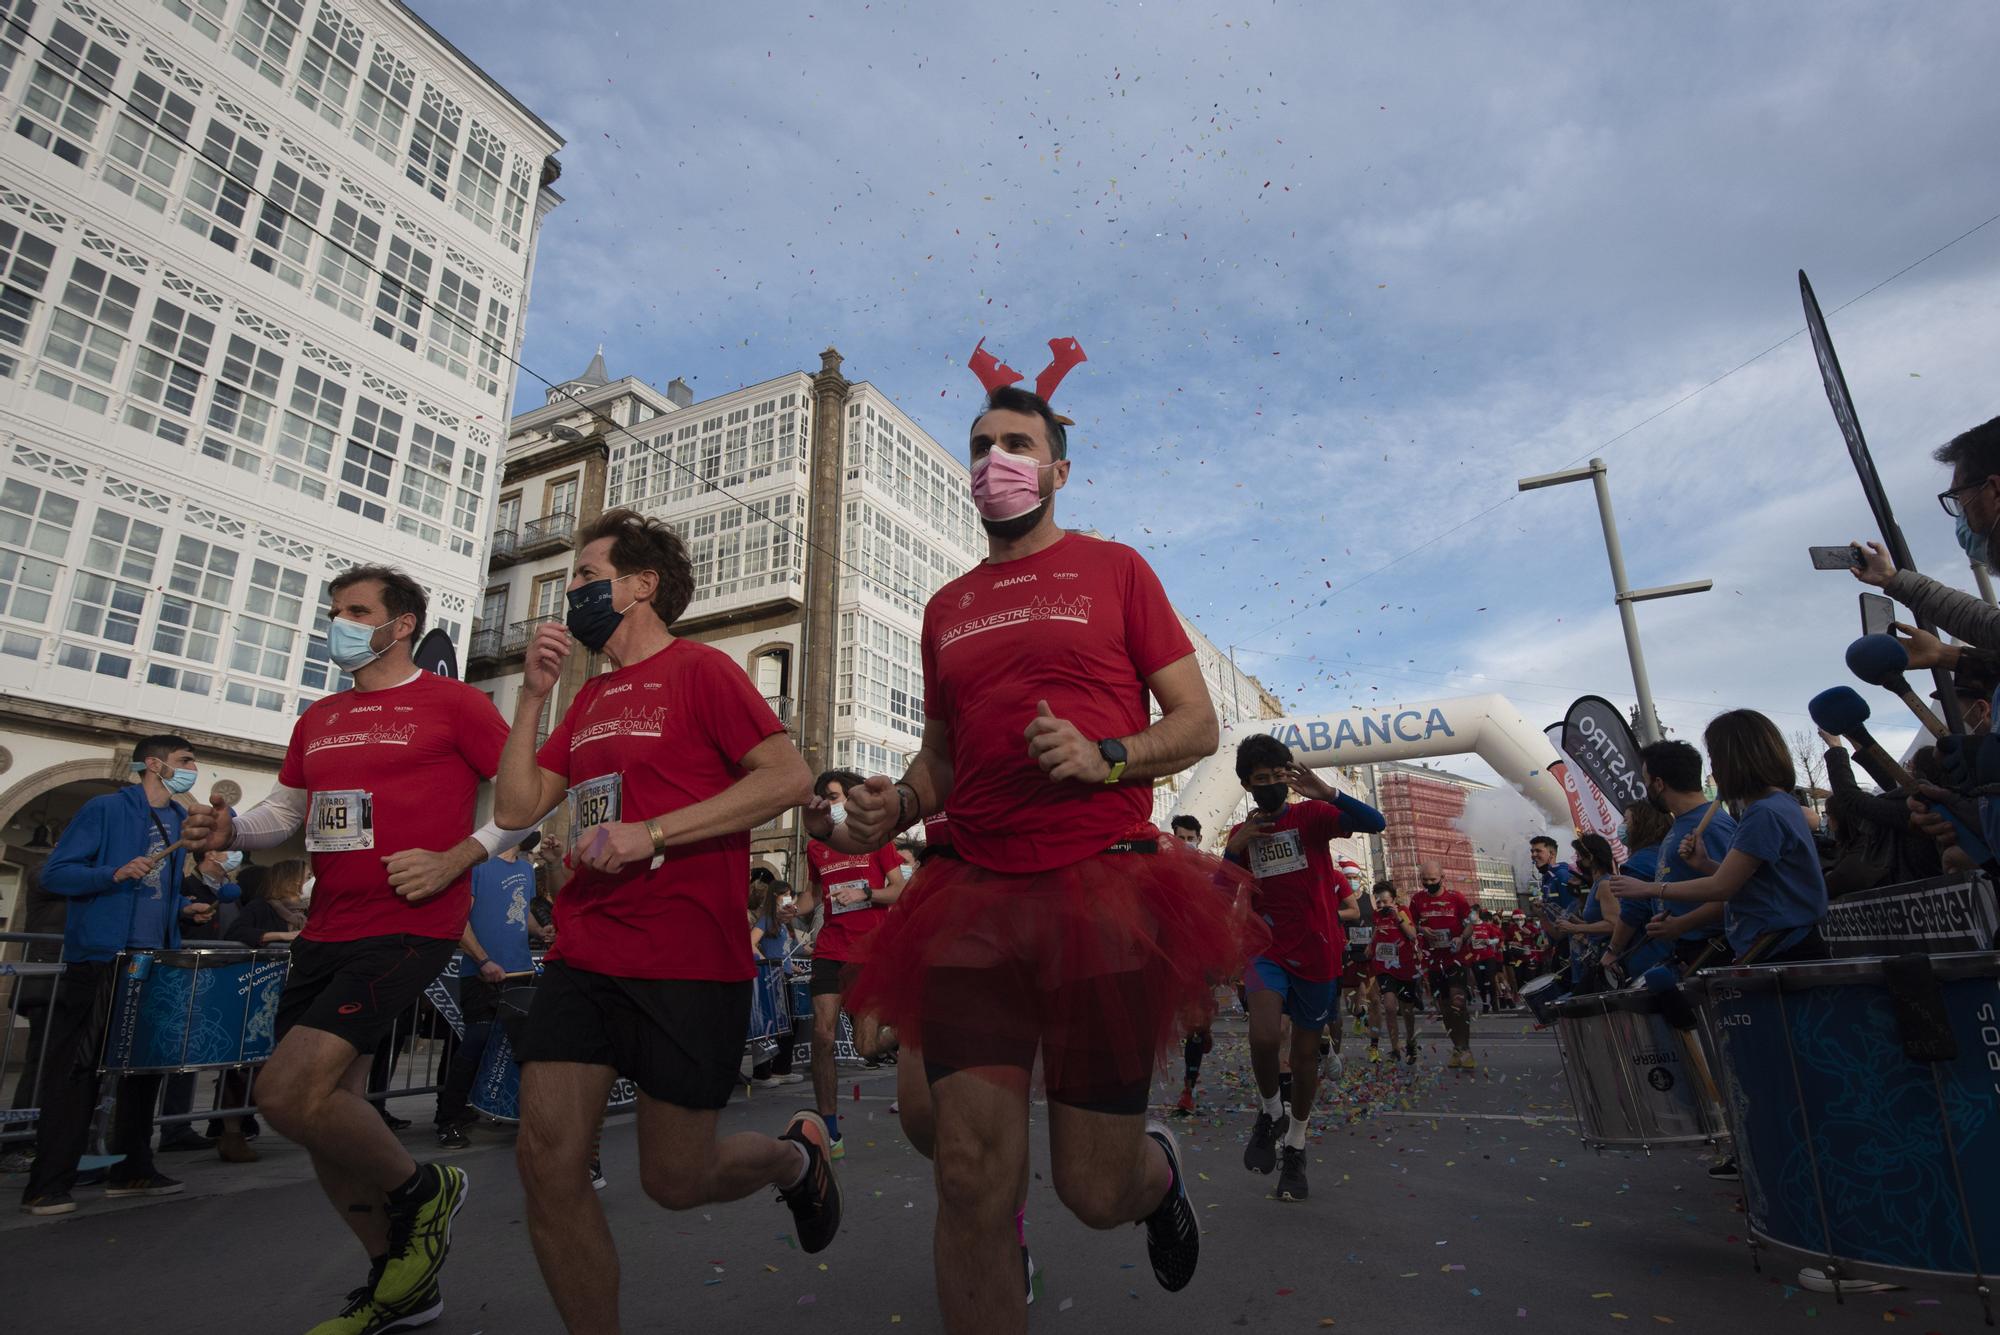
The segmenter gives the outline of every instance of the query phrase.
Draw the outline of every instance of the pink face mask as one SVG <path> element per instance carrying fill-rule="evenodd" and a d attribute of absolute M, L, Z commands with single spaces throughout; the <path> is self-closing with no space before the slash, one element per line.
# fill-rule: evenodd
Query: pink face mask
<path fill-rule="evenodd" d="M 1039 465 L 1032 459 L 991 447 L 984 456 L 974 463 L 971 472 L 971 489 L 975 506 L 984 518 L 997 522 L 1004 522 L 1028 513 L 1042 503 L 1039 481 L 1040 471 L 1053 465 Z"/>

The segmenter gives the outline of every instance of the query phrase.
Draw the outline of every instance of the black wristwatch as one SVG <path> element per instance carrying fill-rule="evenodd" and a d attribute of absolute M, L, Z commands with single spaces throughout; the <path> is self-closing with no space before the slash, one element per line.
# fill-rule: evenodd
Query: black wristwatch
<path fill-rule="evenodd" d="M 1109 767 L 1109 772 L 1103 782 L 1108 785 L 1120 782 L 1128 763 L 1128 753 L 1123 743 L 1115 739 L 1103 739 L 1098 744 L 1099 753 Z"/>

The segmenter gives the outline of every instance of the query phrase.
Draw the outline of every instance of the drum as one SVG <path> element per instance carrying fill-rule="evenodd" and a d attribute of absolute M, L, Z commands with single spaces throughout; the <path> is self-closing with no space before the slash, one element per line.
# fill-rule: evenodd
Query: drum
<path fill-rule="evenodd" d="M 513 1050 L 524 1032 L 526 1020 L 534 998 L 535 988 L 529 985 L 506 988 L 498 997 L 498 1011 L 468 1098 L 469 1105 L 480 1113 L 499 1121 L 518 1122 L 520 1117 L 520 1072 Z"/>
<path fill-rule="evenodd" d="M 1703 1010 L 1721 1075 L 1753 1242 L 1786 1249 L 1842 1277 L 1960 1279 L 1979 1287 L 2000 1261 L 2000 1097 L 2000 954 L 1982 953 L 1718 969 L 1700 975 Z"/>
<path fill-rule="evenodd" d="M 1584 1142 L 1596 1148 L 1713 1144 L 1726 1128 L 1708 1061 L 1697 1030 L 1680 1030 L 1666 1020 L 1661 994 L 1641 988 L 1563 998 L 1552 1005 L 1564 1069 Z"/>
<path fill-rule="evenodd" d="M 289 953 L 283 948 L 190 948 L 170 951 L 128 951 L 120 956 L 100 1071 L 108 1073 L 171 1072 L 255 1064 L 267 1060 L 273 1050 L 275 1017 L 289 966 Z"/>
<path fill-rule="evenodd" d="M 1562 999 L 1567 993 L 1566 981 L 1554 973 L 1537 978 L 1522 986 L 1519 993 L 1521 1001 L 1531 1009 L 1539 1024 L 1548 1025 L 1555 1023 L 1554 1004 Z"/>
<path fill-rule="evenodd" d="M 753 984 L 752 1003 L 746 1042 L 752 1043 L 788 1036 L 792 1027 L 791 1001 L 783 971 L 783 962 L 778 960 L 764 960 L 759 962 L 758 972 Z"/>

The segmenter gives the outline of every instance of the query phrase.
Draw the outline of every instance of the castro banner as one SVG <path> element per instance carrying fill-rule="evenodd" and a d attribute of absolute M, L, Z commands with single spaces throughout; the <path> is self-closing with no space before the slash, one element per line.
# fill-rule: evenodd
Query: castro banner
<path fill-rule="evenodd" d="M 1832 902 L 1821 930 L 1835 956 L 1850 957 L 1921 953 L 1937 954 L 1993 950 L 2000 927 L 2000 913 L 1992 881 L 1977 871 L 1968 877 L 1945 876 L 1853 893 Z"/>
<path fill-rule="evenodd" d="M 1611 845 L 1614 857 L 1622 865 L 1629 853 L 1616 836 L 1622 813 L 1591 778 L 1589 772 L 1564 750 L 1562 743 L 1563 724 L 1554 724 L 1545 729 L 1545 735 L 1562 758 L 1549 768 L 1561 784 L 1571 811 L 1572 824 L 1578 834 L 1591 833 L 1602 835 Z"/>
<path fill-rule="evenodd" d="M 1578 764 L 1618 812 L 1647 796 L 1640 773 L 1639 749 L 1622 712 L 1608 701 L 1590 694 L 1575 701 L 1565 715 L 1558 748 Z"/>

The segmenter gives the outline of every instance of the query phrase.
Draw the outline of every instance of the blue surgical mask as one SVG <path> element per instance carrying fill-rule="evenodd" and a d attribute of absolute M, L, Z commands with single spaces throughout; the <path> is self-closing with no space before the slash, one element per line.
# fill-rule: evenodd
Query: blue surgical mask
<path fill-rule="evenodd" d="M 383 628 L 338 618 L 330 620 L 327 636 L 329 658 L 341 669 L 351 674 L 376 660 L 387 648 L 375 649 L 372 642 L 374 633 Z"/>
<path fill-rule="evenodd" d="M 1620 823 L 1615 830 L 1615 838 L 1618 843 L 1623 844 L 1628 844 L 1628 826 L 1624 823 Z"/>
<path fill-rule="evenodd" d="M 1962 511 L 1955 519 L 1955 535 L 1962 550 L 1969 559 L 1982 565 L 1990 565 L 1988 535 L 1978 533 L 1973 529 L 1966 514 Z"/>
<path fill-rule="evenodd" d="M 156 772 L 156 776 L 169 794 L 178 795 L 184 794 L 192 790 L 198 780 L 198 771 L 193 768 L 183 768 L 165 772 Z M 149 765 L 143 762 L 134 766 L 135 770 L 152 772 Z"/>
<path fill-rule="evenodd" d="M 844 822 L 846 814 L 844 804 L 836 803 L 829 808 L 829 818 L 836 825 Z"/>
<path fill-rule="evenodd" d="M 243 853 L 239 850 L 231 850 L 224 855 L 223 864 L 225 870 L 232 873 L 240 867 L 243 861 Z"/>

